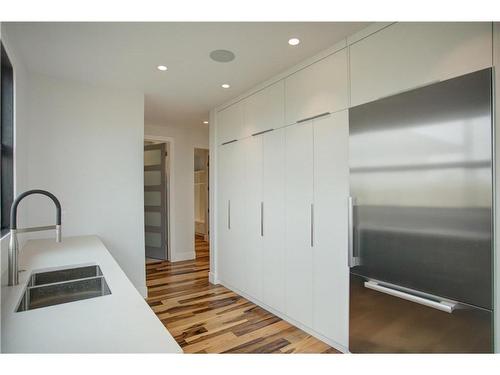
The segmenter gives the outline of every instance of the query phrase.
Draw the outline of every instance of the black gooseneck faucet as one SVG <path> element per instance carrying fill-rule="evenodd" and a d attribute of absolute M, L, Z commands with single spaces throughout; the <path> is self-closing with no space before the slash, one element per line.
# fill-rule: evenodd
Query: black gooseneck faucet
<path fill-rule="evenodd" d="M 20 194 L 12 203 L 10 211 L 10 230 L 9 253 L 9 259 L 8 286 L 18 285 L 19 281 L 18 256 L 19 252 L 17 234 L 20 233 L 42 231 L 56 229 L 56 242 L 61 242 L 61 206 L 59 200 L 51 193 L 47 191 L 38 189 L 33 189 Z M 26 197 L 34 194 L 38 194 L 47 196 L 52 200 L 56 207 L 56 225 L 34 227 L 17 229 L 17 208 L 20 202 Z"/>

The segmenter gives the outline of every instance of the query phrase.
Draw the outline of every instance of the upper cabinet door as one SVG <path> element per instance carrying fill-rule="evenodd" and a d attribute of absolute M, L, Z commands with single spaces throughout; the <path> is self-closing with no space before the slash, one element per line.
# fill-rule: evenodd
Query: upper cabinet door
<path fill-rule="evenodd" d="M 244 102 L 238 102 L 228 107 L 221 111 L 217 115 L 217 144 L 221 145 L 220 144 L 242 138 L 242 134 L 244 123 Z"/>
<path fill-rule="evenodd" d="M 286 78 L 285 83 L 285 109 L 286 125 L 291 124 L 303 119 L 312 117 L 327 112 L 334 112 L 348 107 L 348 72 L 347 49 L 343 49 L 301 70 Z"/>
<path fill-rule="evenodd" d="M 492 32 L 491 23 L 396 23 L 350 46 L 351 104 L 353 106 L 434 82 L 451 78 L 492 66 Z"/>
<path fill-rule="evenodd" d="M 271 129 L 276 129 L 284 126 L 284 81 L 282 80 L 252 95 L 246 99 L 244 104 L 245 108 L 245 123 L 243 133 L 244 136 L 248 136 Z"/>

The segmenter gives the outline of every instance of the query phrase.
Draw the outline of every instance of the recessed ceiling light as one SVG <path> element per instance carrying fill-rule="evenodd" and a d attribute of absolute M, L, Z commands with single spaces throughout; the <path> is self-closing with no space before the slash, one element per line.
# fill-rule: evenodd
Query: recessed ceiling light
<path fill-rule="evenodd" d="M 167 66 L 162 65 L 158 65 L 160 66 L 157 66 L 157 69 L 161 71 L 165 71 L 167 70 Z"/>
<path fill-rule="evenodd" d="M 224 84 L 222 84 L 221 87 L 225 89 L 231 88 L 230 87 L 230 85 L 226 83 Z"/>
<path fill-rule="evenodd" d="M 301 41 L 297 38 L 291 38 L 290 40 L 289 38 L 288 44 L 292 46 L 295 46 L 299 44 L 300 42 Z"/>
<path fill-rule="evenodd" d="M 203 121 L 203 124 L 208 124 L 210 122 L 206 121 Z"/>

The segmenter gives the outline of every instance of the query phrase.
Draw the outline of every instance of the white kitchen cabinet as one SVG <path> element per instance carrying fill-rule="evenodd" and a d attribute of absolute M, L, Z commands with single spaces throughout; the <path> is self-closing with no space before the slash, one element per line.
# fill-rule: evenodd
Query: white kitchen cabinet
<path fill-rule="evenodd" d="M 347 49 L 345 48 L 297 72 L 286 78 L 285 83 L 285 119 L 286 124 L 291 124 L 303 119 L 308 118 L 327 112 L 334 112 L 348 107 L 348 68 Z"/>
<path fill-rule="evenodd" d="M 281 80 L 248 97 L 244 100 L 245 116 L 245 120 L 243 132 L 244 137 L 271 129 L 276 129 L 284 126 L 284 81 Z"/>
<path fill-rule="evenodd" d="M 447 79 L 492 66 L 492 30 L 491 23 L 397 23 L 385 28 L 350 46 L 351 107 L 373 100 L 441 80 Z"/>
<path fill-rule="evenodd" d="M 313 329 L 346 348 L 348 347 L 349 292 L 349 269 L 347 265 L 348 227 L 348 216 L 347 200 L 349 192 L 348 145 L 348 110 L 313 120 L 314 142 L 314 234 L 313 261 Z"/>
<path fill-rule="evenodd" d="M 217 248 L 218 252 L 217 257 L 217 267 L 218 277 L 222 280 L 230 280 L 229 272 L 231 259 L 231 253 L 229 253 L 230 238 L 229 227 L 229 213 L 231 182 L 231 149 L 230 145 L 218 146 L 218 178 L 217 183 L 218 189 L 217 212 L 217 227 L 218 231 L 217 236 Z"/>
<path fill-rule="evenodd" d="M 245 219 L 244 174 L 244 154 L 242 145 L 240 141 L 228 144 L 219 147 L 219 169 L 218 224 L 219 233 L 218 240 L 218 277 L 225 282 L 236 288 L 243 290 L 246 285 L 245 261 L 244 250 L 242 246 L 242 241 L 245 230 Z"/>
<path fill-rule="evenodd" d="M 312 303 L 312 279 L 313 275 L 312 252 L 312 214 L 313 192 L 313 131 L 312 122 L 310 121 L 287 127 L 285 139 L 285 205 L 286 213 L 285 217 L 286 275 L 286 283 L 285 290 L 286 304 L 285 311 L 287 315 L 305 325 L 311 327 L 313 318 Z"/>
<path fill-rule="evenodd" d="M 281 128 L 262 135 L 263 149 L 263 234 L 262 251 L 263 267 L 262 271 L 263 287 L 262 301 L 278 311 L 285 312 L 285 193 L 285 129 Z"/>
<path fill-rule="evenodd" d="M 262 269 L 263 265 L 262 254 L 262 213 L 261 209 L 263 200 L 262 195 L 263 173 L 263 154 L 262 145 L 263 141 L 262 136 L 247 137 L 241 141 L 240 140 L 245 160 L 243 165 L 245 178 L 242 190 L 244 201 L 244 226 L 241 240 L 238 245 L 243 249 L 245 274 L 245 283 L 243 290 L 253 297 L 260 300 L 262 297 Z"/>
<path fill-rule="evenodd" d="M 243 138 L 244 116 L 244 102 L 238 102 L 222 110 L 217 113 L 217 144 L 220 145 L 227 142 Z"/>

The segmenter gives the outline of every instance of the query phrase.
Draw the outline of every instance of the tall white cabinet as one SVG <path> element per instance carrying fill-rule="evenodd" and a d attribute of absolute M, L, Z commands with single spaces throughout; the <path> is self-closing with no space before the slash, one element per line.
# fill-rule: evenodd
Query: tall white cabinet
<path fill-rule="evenodd" d="M 242 189 L 244 204 L 244 224 L 242 236 L 240 238 L 240 246 L 243 250 L 244 256 L 245 278 L 245 282 L 242 289 L 249 294 L 260 300 L 262 297 L 262 271 L 263 267 L 262 256 L 262 243 L 263 235 L 262 231 L 263 177 L 263 146 L 262 137 L 257 136 L 241 139 L 241 145 L 244 155 L 244 163 L 240 166 L 244 172 L 244 185 Z"/>
<path fill-rule="evenodd" d="M 348 274 L 346 250 L 347 246 L 348 144 L 348 116 L 345 110 L 339 112 L 239 140 L 219 147 L 219 186 L 218 277 L 227 286 L 236 289 L 302 327 L 317 333 L 339 348 L 348 348 Z"/>
<path fill-rule="evenodd" d="M 286 233 L 285 237 L 286 257 L 286 311 L 289 316 L 307 326 L 312 326 L 313 308 L 312 302 L 313 242 L 313 133 L 312 121 L 286 127 L 285 184 L 285 202 L 286 218 L 285 223 Z"/>
<path fill-rule="evenodd" d="M 218 184 L 221 188 L 218 195 L 218 204 L 217 208 L 218 218 L 218 245 L 219 253 L 217 257 L 218 264 L 217 266 L 220 278 L 234 286 L 243 289 L 246 284 L 245 256 L 244 251 L 241 245 L 242 239 L 245 234 L 244 223 L 246 219 L 245 213 L 244 182 L 243 180 L 245 175 L 242 167 L 245 161 L 241 143 L 234 142 L 229 144 L 219 147 L 218 152 L 219 169 L 218 178 Z"/>
<path fill-rule="evenodd" d="M 262 301 L 267 305 L 279 311 L 285 311 L 285 254 L 285 219 L 286 215 L 285 190 L 285 162 L 286 158 L 285 147 L 285 129 L 282 128 L 262 135 L 263 149 L 263 204 L 262 208 L 263 218 L 263 251 L 263 268 L 262 273 L 263 288 Z"/>
<path fill-rule="evenodd" d="M 313 184 L 314 206 L 314 231 L 312 296 L 313 304 L 313 326 L 315 330 L 347 347 L 348 340 L 349 294 L 349 269 L 347 265 L 348 228 L 347 207 L 347 199 L 349 192 L 348 147 L 348 111 L 346 110 L 313 120 L 314 156 L 314 180 Z"/>

